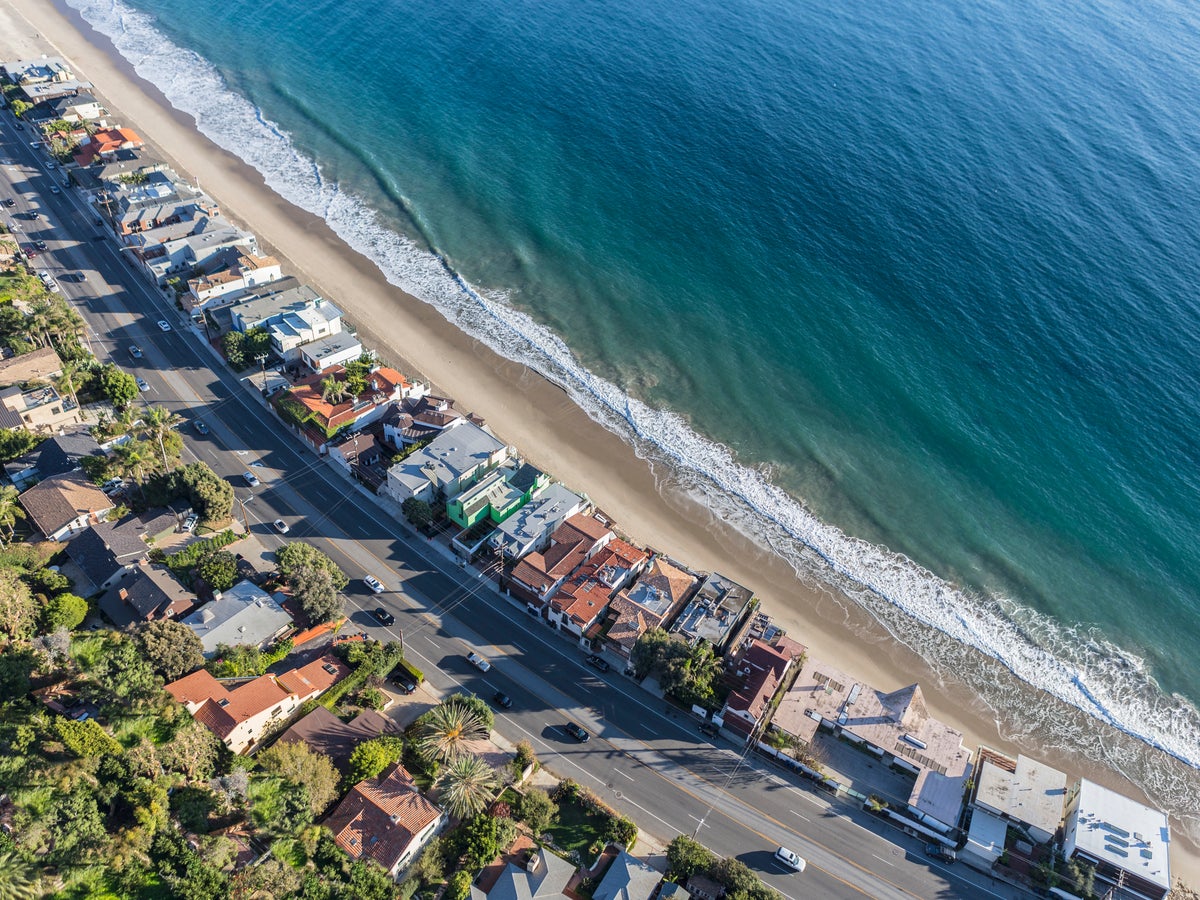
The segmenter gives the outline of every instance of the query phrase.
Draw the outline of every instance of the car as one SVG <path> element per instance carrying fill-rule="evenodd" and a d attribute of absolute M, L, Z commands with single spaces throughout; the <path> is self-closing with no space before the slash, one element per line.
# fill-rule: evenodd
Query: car
<path fill-rule="evenodd" d="M 57 168 L 57 163 L 53 160 L 48 160 L 47 165 L 48 169 L 53 170 Z"/>
<path fill-rule="evenodd" d="M 784 847 L 780 846 L 774 853 L 774 859 L 794 872 L 803 872 L 806 867 L 806 861 L 801 857 L 792 851 Z"/>
<path fill-rule="evenodd" d="M 719 733 L 720 729 L 714 723 L 706 721 L 701 721 L 698 726 L 699 731 L 703 734 L 710 737 L 716 737 Z"/>
<path fill-rule="evenodd" d="M 925 846 L 924 851 L 926 856 L 945 862 L 954 862 L 957 858 L 956 852 L 940 843 L 930 843 Z"/>
<path fill-rule="evenodd" d="M 372 592 L 378 594 L 384 592 L 385 587 L 380 580 L 371 575 L 367 575 L 363 579 L 364 582 Z"/>
<path fill-rule="evenodd" d="M 27 213 L 27 218 L 31 220 L 36 220 L 40 218 L 40 214 L 37 210 L 33 210 Z"/>
<path fill-rule="evenodd" d="M 475 651 L 470 651 L 467 655 L 468 662 L 482 672 L 486 672 L 490 670 L 491 666 L 490 662 Z"/>
<path fill-rule="evenodd" d="M 15 200 L 11 198 L 5 198 L 3 201 L 3 205 L 8 208 L 11 208 L 15 206 Z"/>
<path fill-rule="evenodd" d="M 204 421 L 199 419 L 193 420 L 193 427 L 196 432 L 201 435 L 205 435 L 209 434 L 210 429 Z"/>
<path fill-rule="evenodd" d="M 290 528 L 286 522 L 282 519 L 275 519 L 272 526 L 280 533 L 285 534 L 289 533 Z"/>
<path fill-rule="evenodd" d="M 139 359 L 143 358 L 143 353 L 141 349 L 138 345 L 134 344 L 129 346 L 128 351 L 131 357 L 135 359 Z"/>
<path fill-rule="evenodd" d="M 498 706 L 505 709 L 508 709 L 512 707 L 513 703 L 512 699 L 506 694 L 498 690 L 493 696 L 493 702 Z"/>
<path fill-rule="evenodd" d="M 142 392 L 146 392 L 150 390 L 150 385 L 142 378 L 138 377 L 136 381 L 138 389 Z"/>
<path fill-rule="evenodd" d="M 82 271 L 78 271 L 76 274 L 76 281 L 80 283 L 86 282 L 87 278 L 86 273 Z"/>
<path fill-rule="evenodd" d="M 30 244 L 31 245 L 25 245 L 22 249 L 26 256 L 30 259 L 36 258 L 37 254 L 37 250 L 34 245 Z"/>
<path fill-rule="evenodd" d="M 58 194 L 61 192 L 59 187 L 56 185 L 51 185 L 50 190 L 51 194 Z"/>
<path fill-rule="evenodd" d="M 184 532 L 192 532 L 197 526 L 199 522 L 198 514 L 192 514 L 188 515 L 184 522 L 182 527 Z"/>
<path fill-rule="evenodd" d="M 170 324 L 165 320 L 158 320 L 157 325 L 161 331 L 166 332 L 170 332 L 172 329 Z"/>
<path fill-rule="evenodd" d="M 602 673 L 610 671 L 610 667 L 609 663 L 597 655 L 589 655 L 586 660 L 587 664 L 592 666 Z"/>
<path fill-rule="evenodd" d="M 45 241 L 39 240 L 34 241 L 34 246 L 40 251 L 45 251 L 47 248 Z"/>
<path fill-rule="evenodd" d="M 414 693 L 417 687 L 417 683 L 413 676 L 403 669 L 397 668 L 389 677 L 389 681 L 394 685 L 403 693 L 407 695 Z"/>
<path fill-rule="evenodd" d="M 583 743 L 588 742 L 590 738 L 589 733 L 579 725 L 573 722 L 567 722 L 563 729 L 578 742 Z"/>
<path fill-rule="evenodd" d="M 124 482 L 121 478 L 114 477 L 105 482 L 101 487 L 102 491 L 107 494 L 113 493 L 122 487 Z"/>
<path fill-rule="evenodd" d="M 387 626 L 391 626 L 395 624 L 395 616 L 389 612 L 382 608 L 376 608 L 373 613 L 374 617 L 378 620 L 381 625 Z"/>
<path fill-rule="evenodd" d="M 260 485 L 259 479 L 250 471 L 245 471 L 242 475 L 243 480 L 249 487 L 256 487 Z"/>

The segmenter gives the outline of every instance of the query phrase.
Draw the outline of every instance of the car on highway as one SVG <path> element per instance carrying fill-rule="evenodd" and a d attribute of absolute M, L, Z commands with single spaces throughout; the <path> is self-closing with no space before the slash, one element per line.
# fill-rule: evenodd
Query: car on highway
<path fill-rule="evenodd" d="M 371 575 L 367 575 L 363 579 L 364 582 L 372 592 L 378 594 L 384 592 L 385 587 L 380 580 Z"/>
<path fill-rule="evenodd" d="M 34 241 L 34 246 L 40 251 L 45 251 L 47 248 L 45 241 L 39 240 Z"/>
<path fill-rule="evenodd" d="M 29 259 L 37 258 L 37 249 L 33 244 L 23 245 L 22 250 Z"/>
<path fill-rule="evenodd" d="M 955 862 L 957 858 L 956 852 L 940 843 L 929 843 L 924 847 L 925 856 L 945 862 Z"/>
<path fill-rule="evenodd" d="M 150 385 L 143 379 L 139 377 L 136 380 L 139 391 L 146 392 L 150 390 Z"/>
<path fill-rule="evenodd" d="M 131 357 L 135 359 L 139 359 L 143 358 L 143 353 L 141 349 L 138 345 L 134 344 L 129 346 L 128 351 Z"/>
<path fill-rule="evenodd" d="M 414 677 L 404 669 L 397 667 L 387 679 L 403 693 L 407 695 L 412 694 L 416 689 L 417 683 Z"/>
<path fill-rule="evenodd" d="M 11 208 L 15 206 L 15 200 L 11 198 L 4 198 L 3 205 L 8 208 Z"/>
<path fill-rule="evenodd" d="M 58 194 L 61 192 L 59 187 L 56 185 L 51 185 L 50 190 L 51 194 Z"/>
<path fill-rule="evenodd" d="M 251 487 L 256 487 L 260 485 L 259 479 L 250 471 L 246 471 L 241 476 L 244 482 Z"/>
<path fill-rule="evenodd" d="M 470 651 L 467 655 L 467 659 L 470 664 L 482 672 L 486 672 L 490 670 L 491 666 L 490 662 L 475 651 Z"/>
<path fill-rule="evenodd" d="M 579 725 L 573 722 L 567 722 L 564 729 L 570 736 L 580 743 L 584 743 L 589 741 L 590 737 L 589 733 Z"/>
<path fill-rule="evenodd" d="M 210 429 L 204 421 L 199 419 L 193 420 L 193 427 L 196 432 L 201 435 L 205 435 L 209 434 Z"/>
<path fill-rule="evenodd" d="M 701 721 L 698 726 L 699 731 L 703 734 L 710 737 L 716 737 L 719 733 L 720 729 L 714 723 L 706 721 Z"/>
<path fill-rule="evenodd" d="M 806 867 L 806 861 L 801 857 L 792 851 L 784 847 L 780 846 L 774 853 L 774 859 L 789 869 L 794 872 L 803 872 Z"/>
<path fill-rule="evenodd" d="M 611 669 L 610 664 L 598 655 L 589 655 L 586 660 L 587 663 L 602 673 L 608 672 Z"/>
<path fill-rule="evenodd" d="M 85 271 L 78 271 L 75 277 L 77 282 L 81 283 L 86 282 L 87 278 Z"/>
<path fill-rule="evenodd" d="M 508 709 L 512 707 L 513 703 L 512 699 L 506 694 L 498 690 L 493 696 L 493 702 L 498 706 L 505 709 Z"/>
<path fill-rule="evenodd" d="M 40 213 L 36 210 L 32 210 L 27 213 L 26 216 L 29 220 L 36 220 L 40 218 Z"/>
<path fill-rule="evenodd" d="M 165 320 L 158 320 L 157 325 L 161 331 L 166 332 L 170 332 L 172 329 L 170 324 Z"/>
<path fill-rule="evenodd" d="M 275 519 L 272 526 L 281 534 L 289 534 L 290 528 L 286 522 L 282 519 Z"/>
<path fill-rule="evenodd" d="M 373 615 L 381 625 L 387 626 L 391 626 L 395 624 L 395 616 L 381 607 L 374 610 Z"/>

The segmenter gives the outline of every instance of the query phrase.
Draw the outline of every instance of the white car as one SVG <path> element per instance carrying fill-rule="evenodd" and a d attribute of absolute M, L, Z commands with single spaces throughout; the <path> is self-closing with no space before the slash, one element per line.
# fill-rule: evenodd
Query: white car
<path fill-rule="evenodd" d="M 475 667 L 482 672 L 490 671 L 491 665 L 489 661 L 476 652 L 472 651 L 467 654 L 468 661 Z"/>
<path fill-rule="evenodd" d="M 136 381 L 139 391 L 146 392 L 150 390 L 150 385 L 142 378 L 138 377 Z"/>
<path fill-rule="evenodd" d="M 285 534 L 289 533 L 290 528 L 286 522 L 281 519 L 276 519 L 273 523 L 274 528 L 280 533 Z"/>
<path fill-rule="evenodd" d="M 795 872 L 803 872 L 806 867 L 806 861 L 795 853 L 787 848 L 780 846 L 775 852 L 774 856 L 776 860 L 789 869 Z"/>
<path fill-rule="evenodd" d="M 369 575 L 363 578 L 364 583 L 375 593 L 378 594 L 384 592 L 385 587 L 381 581 L 373 576 Z"/>
<path fill-rule="evenodd" d="M 259 486 L 260 482 L 258 478 L 250 471 L 247 471 L 242 474 L 242 478 L 248 486 L 253 487 Z"/>
<path fill-rule="evenodd" d="M 165 320 L 158 320 L 157 325 L 161 331 L 166 332 L 170 332 L 172 329 L 170 324 Z"/>

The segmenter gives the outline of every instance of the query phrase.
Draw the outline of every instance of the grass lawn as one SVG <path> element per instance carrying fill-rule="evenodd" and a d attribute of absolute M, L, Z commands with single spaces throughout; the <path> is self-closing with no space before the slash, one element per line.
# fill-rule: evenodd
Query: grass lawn
<path fill-rule="evenodd" d="M 559 806 L 559 815 L 557 821 L 547 830 L 554 844 L 565 852 L 578 851 L 580 861 L 586 859 L 590 847 L 597 842 L 603 842 L 608 821 L 607 817 L 591 813 L 577 802 L 561 802 Z"/>

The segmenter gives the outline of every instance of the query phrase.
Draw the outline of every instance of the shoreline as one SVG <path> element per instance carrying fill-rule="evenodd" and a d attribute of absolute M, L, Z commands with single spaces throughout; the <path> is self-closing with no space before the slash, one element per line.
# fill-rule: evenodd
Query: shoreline
<path fill-rule="evenodd" d="M 9 29 L 5 42 L 18 49 L 22 40 L 44 43 L 80 66 L 119 121 L 136 129 L 182 175 L 194 177 L 219 201 L 227 217 L 255 233 L 264 249 L 279 257 L 288 271 L 338 304 L 358 329 L 361 339 L 403 370 L 418 372 L 466 409 L 482 415 L 501 438 L 519 447 L 531 461 L 576 490 L 583 490 L 635 540 L 702 570 L 721 572 L 753 589 L 769 615 L 816 656 L 886 691 L 920 681 L 932 714 L 962 731 L 968 748 L 982 745 L 1039 756 L 1072 776 L 1081 774 L 1140 798 L 1145 793 L 1109 769 L 1097 773 L 1095 763 L 1053 750 L 1040 750 L 1036 733 L 1014 743 L 1003 736 L 994 716 L 965 683 L 944 684 L 921 657 L 898 640 L 852 600 L 803 584 L 785 561 L 757 545 L 664 481 L 626 442 L 589 418 L 557 384 L 523 365 L 503 359 L 446 320 L 436 309 L 390 285 L 374 264 L 347 246 L 324 221 L 277 196 L 254 169 L 199 134 L 190 118 L 171 107 L 157 89 L 140 78 L 102 35 L 96 35 L 74 10 L 29 0 L 5 0 L 4 6 L 33 27 Z M 1179 833 L 1172 857 L 1174 873 L 1195 881 L 1200 869 L 1200 855 Z M 388 336 L 367 323 L 387 323 Z"/>

